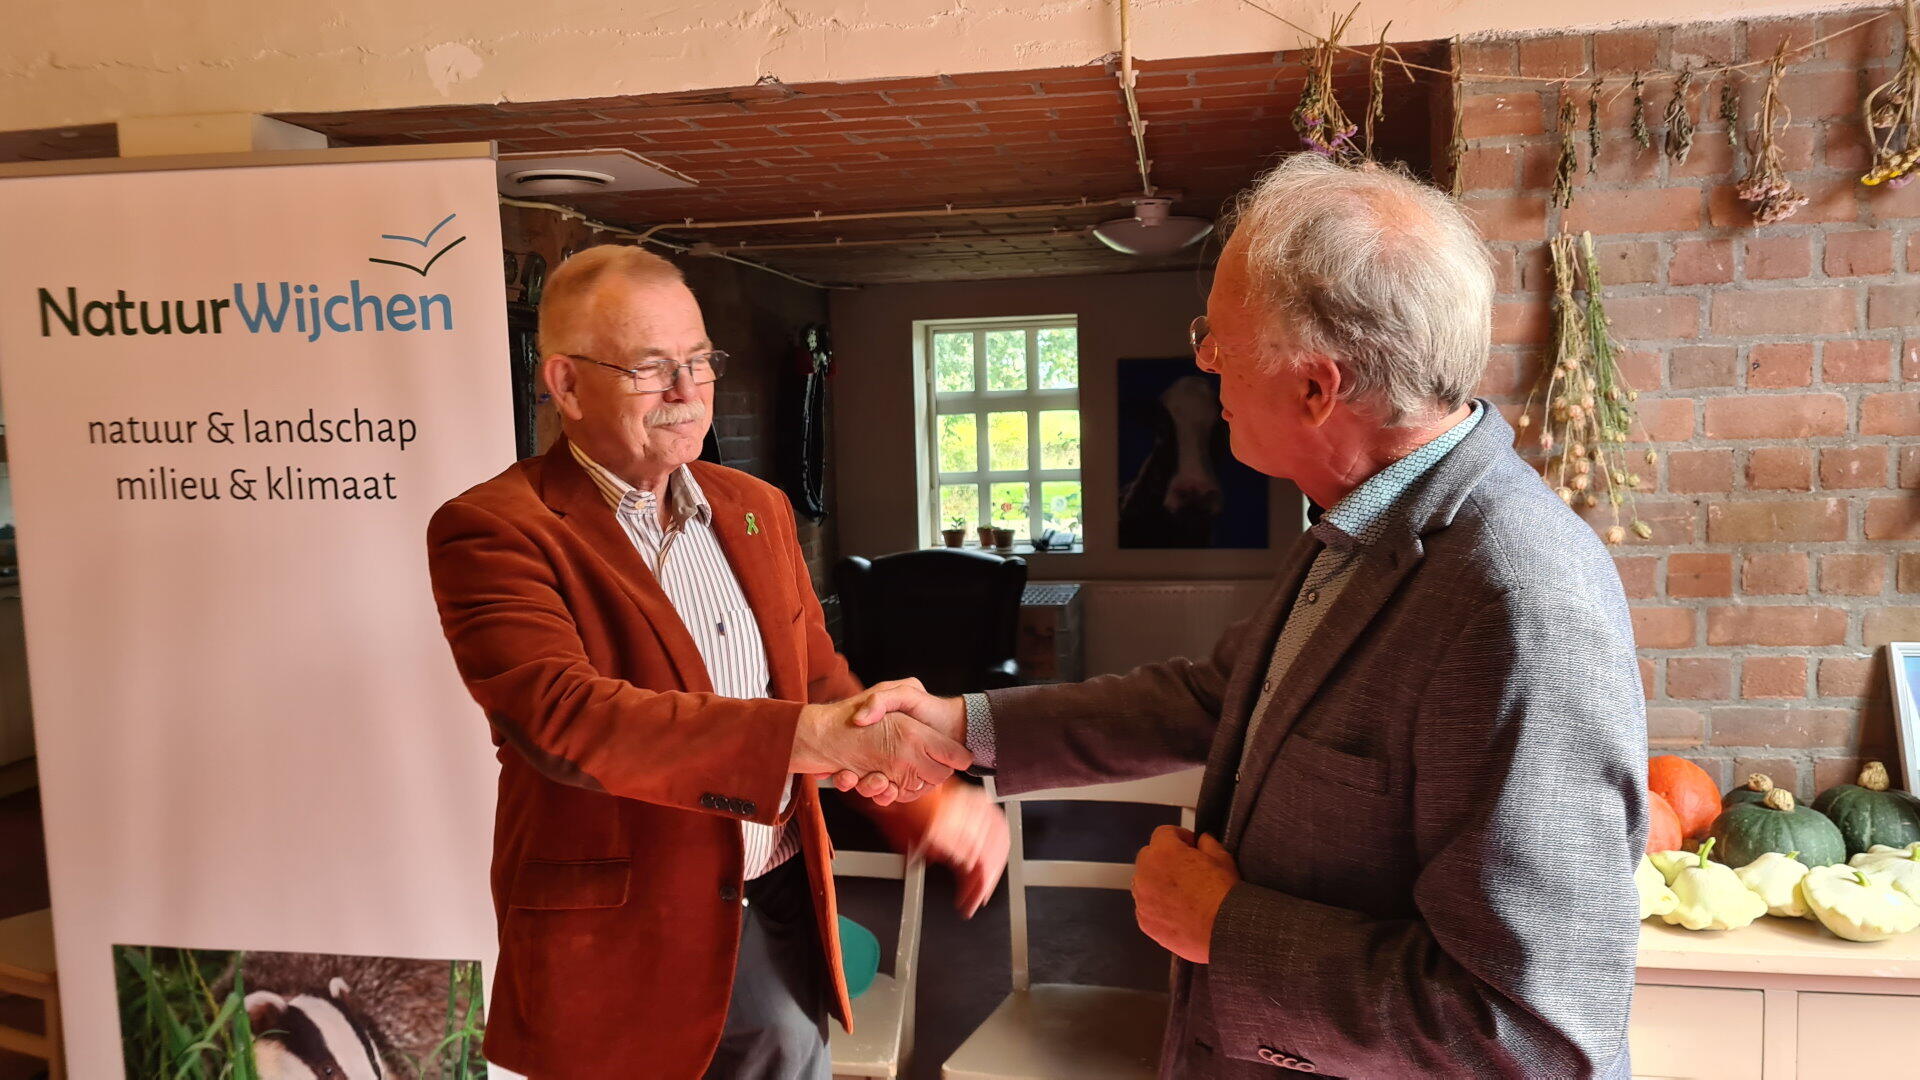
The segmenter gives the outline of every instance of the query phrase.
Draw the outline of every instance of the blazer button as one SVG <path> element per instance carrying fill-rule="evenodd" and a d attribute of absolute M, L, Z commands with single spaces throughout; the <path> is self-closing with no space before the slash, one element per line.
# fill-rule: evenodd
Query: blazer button
<path fill-rule="evenodd" d="M 1265 1046 L 1258 1048 L 1257 1055 L 1262 1062 L 1270 1064 L 1279 1064 L 1275 1051 Z"/>
<path fill-rule="evenodd" d="M 730 904 L 739 901 L 739 893 L 736 887 L 731 884 L 721 884 L 719 891 L 719 896 L 722 901 Z"/>
<path fill-rule="evenodd" d="M 1311 1061 L 1300 1060 L 1295 1065 L 1296 1070 L 1308 1073 L 1313 1073 L 1317 1070 Z"/>

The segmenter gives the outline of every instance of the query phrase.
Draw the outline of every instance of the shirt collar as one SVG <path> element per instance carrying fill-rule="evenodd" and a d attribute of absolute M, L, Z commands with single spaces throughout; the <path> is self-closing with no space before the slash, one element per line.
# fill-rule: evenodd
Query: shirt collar
<path fill-rule="evenodd" d="M 636 488 L 592 459 L 577 442 L 568 441 L 573 456 L 617 514 L 632 514 L 651 509 L 655 498 L 653 493 Z M 682 466 L 669 475 L 667 490 L 674 525 L 682 525 L 692 519 L 703 525 L 711 525 L 712 508 L 689 468 Z"/>
<path fill-rule="evenodd" d="M 1483 415 L 1483 406 L 1476 400 L 1468 416 L 1437 437 L 1373 475 L 1326 512 L 1310 531 L 1329 546 L 1371 545 L 1384 533 L 1397 505 L 1412 485 L 1427 473 L 1475 428 Z"/>

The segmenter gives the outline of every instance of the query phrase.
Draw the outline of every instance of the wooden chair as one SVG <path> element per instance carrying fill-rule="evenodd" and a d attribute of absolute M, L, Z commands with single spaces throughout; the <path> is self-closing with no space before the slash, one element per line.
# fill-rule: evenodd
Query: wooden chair
<path fill-rule="evenodd" d="M 922 913 L 925 885 L 925 861 L 891 853 L 844 851 L 835 853 L 833 865 L 835 876 L 901 880 L 902 898 L 898 938 L 892 974 L 880 973 L 868 990 L 853 1002 L 854 1034 L 834 1028 L 830 1042 L 834 1077 L 882 1078 L 892 1080 L 904 1069 L 912 1048 Z"/>
<path fill-rule="evenodd" d="M 1180 807 L 1182 824 L 1191 829 L 1202 770 L 1195 769 L 1147 780 L 1002 796 L 1012 836 L 1008 869 L 1013 991 L 943 1065 L 943 1080 L 1150 1080 L 1155 1077 L 1168 1006 L 1166 994 L 1109 987 L 1031 983 L 1029 967 L 1026 888 L 1050 886 L 1131 890 L 1132 863 L 1028 859 L 1024 853 L 1021 804 L 1044 801 L 1105 801 Z"/>
<path fill-rule="evenodd" d="M 46 1060 L 49 1080 L 65 1080 L 65 1067 L 50 910 L 44 909 L 0 921 L 0 993 L 36 998 L 42 1002 L 45 1015 L 44 1035 L 0 1025 L 0 1048 Z"/>

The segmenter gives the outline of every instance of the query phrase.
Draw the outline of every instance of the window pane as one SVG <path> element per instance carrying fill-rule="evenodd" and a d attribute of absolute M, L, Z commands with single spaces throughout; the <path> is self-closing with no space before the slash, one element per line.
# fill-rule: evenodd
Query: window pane
<path fill-rule="evenodd" d="M 934 338 L 934 357 L 937 391 L 942 392 L 970 392 L 975 389 L 974 376 L 973 335 L 965 332 L 957 333 L 935 333 Z"/>
<path fill-rule="evenodd" d="M 1051 410 L 1039 412 L 1039 428 L 1041 469 L 1077 469 L 1081 467 L 1080 448 L 1080 417 L 1077 410 Z"/>
<path fill-rule="evenodd" d="M 973 526 L 979 513 L 978 500 L 979 489 L 977 484 L 964 484 L 944 485 L 940 486 L 940 501 L 943 528 L 967 528 Z"/>
<path fill-rule="evenodd" d="M 975 414 L 955 414 L 939 416 L 939 466 L 941 472 L 972 472 L 977 470 L 977 422 Z"/>
<path fill-rule="evenodd" d="M 1030 522 L 1030 484 L 1003 482 L 992 484 L 990 490 L 991 501 L 989 509 L 993 517 L 992 523 L 995 527 L 1013 529 L 1017 538 L 1024 538 L 1028 535 Z"/>
<path fill-rule="evenodd" d="M 1069 327 L 1041 330 L 1037 332 L 1038 368 L 1040 387 L 1044 389 L 1070 389 L 1078 386 L 1077 329 Z"/>
<path fill-rule="evenodd" d="M 1013 412 L 996 412 L 988 415 L 989 469 L 995 471 L 1027 470 L 1030 466 L 1028 443 L 1028 415 L 1025 411 Z"/>
<path fill-rule="evenodd" d="M 1041 514 L 1043 526 L 1057 531 L 1078 534 L 1081 528 L 1081 483 L 1077 481 L 1050 481 L 1042 484 L 1042 499 Z"/>
<path fill-rule="evenodd" d="M 1022 330 L 988 332 L 985 336 L 987 390 L 997 391 L 1026 389 L 1026 333 Z"/>

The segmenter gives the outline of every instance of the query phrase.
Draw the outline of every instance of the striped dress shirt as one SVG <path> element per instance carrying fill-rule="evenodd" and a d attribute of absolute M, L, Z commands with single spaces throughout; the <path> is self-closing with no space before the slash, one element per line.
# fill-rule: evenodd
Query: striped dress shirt
<path fill-rule="evenodd" d="M 738 698 L 766 698 L 770 691 L 770 674 L 763 639 L 738 580 L 712 528 L 712 509 L 690 470 L 682 466 L 670 476 L 667 486 L 670 524 L 661 526 L 655 495 L 632 486 L 591 459 L 576 443 L 569 443 L 573 455 L 609 503 L 617 519 L 686 626 L 706 666 L 716 694 Z M 790 829 L 743 821 L 744 877 L 750 880 L 778 867 L 799 851 L 798 835 Z M 784 813 L 792 799 L 792 783 L 783 788 L 780 809 Z"/>

